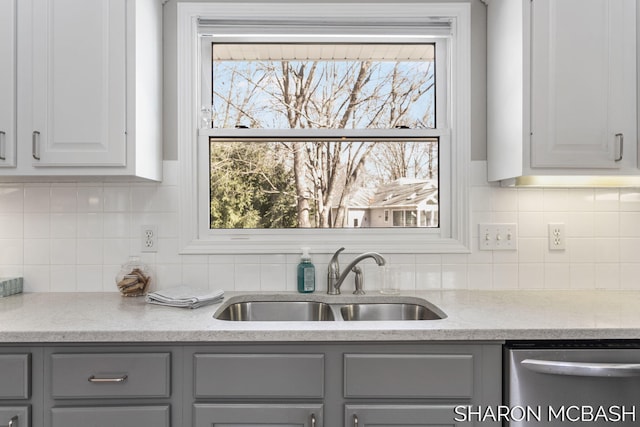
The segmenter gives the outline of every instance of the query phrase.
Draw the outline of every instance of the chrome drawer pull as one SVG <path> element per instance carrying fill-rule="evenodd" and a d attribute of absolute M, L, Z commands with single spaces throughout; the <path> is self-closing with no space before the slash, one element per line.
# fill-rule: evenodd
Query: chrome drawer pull
<path fill-rule="evenodd" d="M 19 427 L 19 419 L 17 415 L 14 415 L 9 421 L 7 427 Z"/>
<path fill-rule="evenodd" d="M 93 375 L 92 376 L 88 378 L 88 381 L 92 383 L 120 383 L 126 381 L 128 377 L 126 374 L 119 377 L 97 377 Z"/>
<path fill-rule="evenodd" d="M 2 131 L 0 131 L 0 160 L 4 161 L 5 159 L 6 161 L 6 153 L 5 155 L 6 147 L 6 132 Z"/>
<path fill-rule="evenodd" d="M 619 148 L 619 157 L 613 161 L 618 162 L 622 160 L 623 156 L 624 135 L 621 133 L 616 133 L 615 136 L 618 142 Z"/>
<path fill-rule="evenodd" d="M 36 160 L 40 160 L 39 148 L 39 144 L 40 132 L 38 131 L 34 131 L 32 135 L 32 157 Z"/>
<path fill-rule="evenodd" d="M 316 419 L 315 414 L 311 414 L 311 427 L 316 427 Z"/>
<path fill-rule="evenodd" d="M 359 426 L 359 422 L 358 418 L 356 414 L 354 414 L 353 417 L 353 425 L 354 427 L 358 427 Z"/>
<path fill-rule="evenodd" d="M 529 359 L 525 359 L 520 363 L 524 368 L 538 373 L 554 375 L 565 375 L 591 377 L 636 377 L 640 376 L 640 364 L 630 363 L 588 363 Z"/>

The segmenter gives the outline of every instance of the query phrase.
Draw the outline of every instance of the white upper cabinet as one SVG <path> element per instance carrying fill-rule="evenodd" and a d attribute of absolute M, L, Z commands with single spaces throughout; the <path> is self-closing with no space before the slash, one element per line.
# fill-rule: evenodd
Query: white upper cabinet
<path fill-rule="evenodd" d="M 0 0 L 0 59 L 0 100 L 0 168 L 14 167 L 16 163 L 15 149 L 16 145 L 16 4 L 16 0 Z"/>
<path fill-rule="evenodd" d="M 24 30 L 29 29 L 30 43 L 31 79 L 24 79 L 22 95 L 28 100 L 25 122 L 30 122 L 32 131 L 32 158 L 34 166 L 126 166 L 126 39 L 126 0 L 32 0 L 31 19 L 24 23 Z"/>
<path fill-rule="evenodd" d="M 17 18 L 17 87 L 18 167 L 9 176 L 125 176 L 161 180 L 162 147 L 161 142 L 161 74 L 161 26 L 162 6 L 160 0 L 19 0 Z"/>
<path fill-rule="evenodd" d="M 488 9 L 488 164 L 490 181 L 537 175 L 638 175 L 637 142 L 637 72 L 636 0 L 490 0 Z"/>

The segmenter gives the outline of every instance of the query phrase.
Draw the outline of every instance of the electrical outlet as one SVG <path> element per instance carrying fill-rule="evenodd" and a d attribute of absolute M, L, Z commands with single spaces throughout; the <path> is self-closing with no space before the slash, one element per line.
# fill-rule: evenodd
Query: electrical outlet
<path fill-rule="evenodd" d="M 555 251 L 566 250 L 566 242 L 565 223 L 548 223 L 548 238 L 549 250 Z"/>
<path fill-rule="evenodd" d="M 157 236 L 158 232 L 157 225 L 141 225 L 141 252 L 157 252 Z"/>
<path fill-rule="evenodd" d="M 513 223 L 503 223 L 495 224 L 479 224 L 479 250 L 517 250 L 517 224 Z"/>

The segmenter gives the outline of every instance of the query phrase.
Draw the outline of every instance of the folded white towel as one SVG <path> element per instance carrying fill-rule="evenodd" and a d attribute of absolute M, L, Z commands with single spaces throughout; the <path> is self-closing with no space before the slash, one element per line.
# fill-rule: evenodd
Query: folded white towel
<path fill-rule="evenodd" d="M 170 288 L 157 291 L 147 294 L 146 299 L 147 303 L 177 307 L 190 308 L 194 309 L 206 305 L 221 302 L 224 297 L 224 290 L 213 290 L 198 288 L 192 288 L 188 286 L 177 286 Z"/>

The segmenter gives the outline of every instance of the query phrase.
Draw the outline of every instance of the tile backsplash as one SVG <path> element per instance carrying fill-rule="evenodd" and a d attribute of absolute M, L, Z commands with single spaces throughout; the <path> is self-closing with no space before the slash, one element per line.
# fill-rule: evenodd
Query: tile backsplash
<path fill-rule="evenodd" d="M 116 291 L 115 276 L 130 254 L 139 254 L 141 242 L 141 224 L 158 225 L 158 252 L 141 255 L 155 273 L 155 289 L 182 284 L 230 290 L 296 290 L 295 269 L 299 255 L 179 255 L 178 250 L 178 212 L 177 161 L 165 161 L 164 183 L 116 183 L 112 182 L 0 184 L 0 277 L 24 275 L 24 290 L 31 292 L 67 292 Z M 640 289 L 640 189 L 528 189 L 502 188 L 486 183 L 486 162 L 472 162 L 472 226 L 474 233 L 472 253 L 443 255 L 394 254 L 387 257 L 390 263 L 403 265 L 411 277 L 402 287 L 410 289 Z M 518 251 L 478 251 L 478 223 L 518 223 Z M 565 251 L 549 251 L 547 243 L 547 223 L 565 223 L 567 239 Z M 317 270 L 318 291 L 326 288 L 326 270 L 329 254 L 315 255 L 313 259 Z M 367 264 L 365 288 L 375 289 L 380 278 L 379 268 Z"/>

